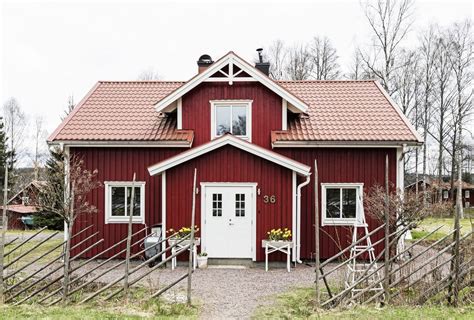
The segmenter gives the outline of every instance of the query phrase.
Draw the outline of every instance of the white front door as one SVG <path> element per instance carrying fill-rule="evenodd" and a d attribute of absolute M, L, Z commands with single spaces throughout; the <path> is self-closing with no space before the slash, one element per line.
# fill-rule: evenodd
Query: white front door
<path fill-rule="evenodd" d="M 212 258 L 253 258 L 253 229 L 255 206 L 255 184 L 251 185 L 240 185 L 231 183 L 219 185 L 213 184 L 203 185 L 203 211 L 202 250 L 208 253 L 208 256 Z"/>

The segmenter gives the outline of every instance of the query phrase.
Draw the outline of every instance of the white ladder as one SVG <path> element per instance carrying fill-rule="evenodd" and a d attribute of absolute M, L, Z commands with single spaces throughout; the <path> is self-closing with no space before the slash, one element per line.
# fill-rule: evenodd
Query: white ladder
<path fill-rule="evenodd" d="M 345 284 L 346 289 L 353 287 L 351 290 L 351 298 L 353 298 L 355 294 L 366 289 L 371 284 L 381 279 L 380 271 L 374 272 L 378 267 L 375 256 L 375 250 L 372 244 L 368 229 L 368 225 L 365 218 L 365 214 L 361 197 L 359 195 L 359 206 L 361 213 L 360 217 L 356 219 L 353 227 L 352 244 L 354 244 L 360 239 L 366 236 L 366 239 L 351 248 L 350 253 L 349 262 L 347 265 Z M 383 286 L 381 281 L 379 284 L 367 290 L 369 292 L 376 292 L 383 291 Z M 370 274 L 374 273 L 361 284 L 354 286 L 356 282 Z M 362 227 L 364 233 L 359 236 L 359 231 Z"/>

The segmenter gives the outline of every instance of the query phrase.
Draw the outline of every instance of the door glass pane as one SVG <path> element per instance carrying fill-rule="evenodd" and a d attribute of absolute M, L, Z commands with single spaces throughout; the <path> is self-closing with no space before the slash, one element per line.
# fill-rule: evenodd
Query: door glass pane
<path fill-rule="evenodd" d="M 229 132 L 231 132 L 230 123 L 230 117 L 231 107 L 229 106 L 216 106 L 215 110 L 216 120 L 215 118 L 216 123 L 215 125 L 216 131 L 216 135 L 219 136 Z"/>
<path fill-rule="evenodd" d="M 214 217 L 218 217 L 222 216 L 222 194 L 212 194 L 212 214 Z"/>
<path fill-rule="evenodd" d="M 244 217 L 245 215 L 245 194 L 235 194 L 235 213 L 236 217 Z"/>
<path fill-rule="evenodd" d="M 329 218 L 340 218 L 340 189 L 331 188 L 327 188 L 326 191 L 326 211 L 327 209 L 326 216 Z"/>
<path fill-rule="evenodd" d="M 114 216 L 125 216 L 125 188 L 123 187 L 111 187 L 111 215 Z"/>
<path fill-rule="evenodd" d="M 247 107 L 245 106 L 233 106 L 232 109 L 232 134 L 235 135 L 244 136 L 247 134 L 246 129 L 246 111 Z"/>
<path fill-rule="evenodd" d="M 140 216 L 141 200 L 140 202 L 141 198 L 140 196 L 141 188 L 139 187 L 135 187 L 134 201 L 133 216 Z M 133 187 L 127 187 L 127 204 L 128 208 L 127 209 L 127 214 L 130 210 L 130 209 L 132 188 Z"/>
<path fill-rule="evenodd" d="M 356 206 L 357 202 L 356 195 L 357 194 L 356 189 L 342 189 L 342 207 L 343 205 L 342 212 L 342 218 L 355 218 L 356 216 Z"/>

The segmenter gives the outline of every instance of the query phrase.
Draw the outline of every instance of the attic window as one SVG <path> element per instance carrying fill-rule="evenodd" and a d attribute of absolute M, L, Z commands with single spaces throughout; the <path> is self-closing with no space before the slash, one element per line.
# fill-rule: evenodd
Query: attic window
<path fill-rule="evenodd" d="M 211 139 L 219 137 L 227 133 L 229 133 L 245 140 L 251 141 L 251 101 L 237 100 L 239 101 L 211 101 Z"/>

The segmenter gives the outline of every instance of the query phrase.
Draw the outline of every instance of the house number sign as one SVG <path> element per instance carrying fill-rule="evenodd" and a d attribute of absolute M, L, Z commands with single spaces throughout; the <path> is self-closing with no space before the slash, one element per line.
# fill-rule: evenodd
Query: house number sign
<path fill-rule="evenodd" d="M 270 203 L 272 204 L 276 203 L 276 196 L 274 195 L 264 195 L 263 198 L 264 203 L 266 204 Z"/>

